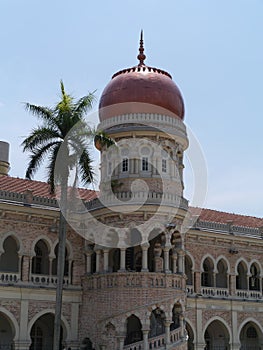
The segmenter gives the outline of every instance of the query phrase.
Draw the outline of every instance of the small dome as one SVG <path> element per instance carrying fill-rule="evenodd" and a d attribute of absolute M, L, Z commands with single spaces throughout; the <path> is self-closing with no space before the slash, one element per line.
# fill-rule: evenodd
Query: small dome
<path fill-rule="evenodd" d="M 122 70 L 114 74 L 111 80 L 105 88 L 101 96 L 99 105 L 100 113 L 100 121 L 102 121 L 113 116 L 115 110 L 121 111 L 123 113 L 138 113 L 142 112 L 157 113 L 164 113 L 182 119 L 184 118 L 184 104 L 182 96 L 179 89 L 172 79 L 171 75 L 163 70 L 147 66 L 144 63 L 145 56 L 143 53 L 144 50 L 142 37 L 141 36 L 140 48 L 138 58 L 140 62 L 137 66 Z M 138 104 L 138 109 L 140 109 L 142 104 L 149 107 L 143 110 L 145 111 L 134 109 L 134 102 Z M 132 111 L 129 111 L 129 103 L 133 103 Z M 117 104 L 122 104 L 120 108 L 114 108 Z M 127 108 L 125 108 L 125 104 L 127 104 Z"/>

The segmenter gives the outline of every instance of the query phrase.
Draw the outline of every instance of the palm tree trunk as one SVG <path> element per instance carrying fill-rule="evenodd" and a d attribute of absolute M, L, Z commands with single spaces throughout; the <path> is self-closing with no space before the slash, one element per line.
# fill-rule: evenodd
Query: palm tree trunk
<path fill-rule="evenodd" d="M 66 212 L 67 208 L 67 179 L 63 179 L 61 185 L 61 198 L 60 205 L 61 209 L 60 213 L 59 232 L 58 252 L 57 265 L 57 277 L 56 300 L 55 308 L 54 329 L 53 350 L 60 350 L 60 339 L 61 321 L 62 307 L 63 287 L 64 273 L 65 261 L 66 239 L 66 228 L 67 224 L 64 216 Z"/>

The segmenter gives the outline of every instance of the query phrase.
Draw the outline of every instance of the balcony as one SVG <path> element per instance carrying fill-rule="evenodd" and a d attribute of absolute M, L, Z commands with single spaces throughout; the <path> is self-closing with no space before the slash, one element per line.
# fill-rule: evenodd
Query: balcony
<path fill-rule="evenodd" d="M 237 299 L 258 300 L 262 300 L 263 298 L 262 292 L 260 291 L 241 289 L 237 289 L 231 294 L 228 288 L 206 287 L 201 287 L 201 292 L 197 294 L 194 290 L 194 286 L 190 285 L 187 285 L 186 288 L 188 297 L 193 297 L 197 295 L 206 298 Z"/>
<path fill-rule="evenodd" d="M 161 288 L 182 289 L 184 284 L 184 280 L 181 275 L 175 274 L 169 274 L 149 272 L 118 272 L 116 273 L 111 273 L 88 275 L 87 278 L 87 286 L 89 290 L 94 290 L 112 288 L 119 288 L 123 287 L 132 288 Z"/>
<path fill-rule="evenodd" d="M 38 274 L 31 274 L 31 282 L 39 286 L 46 286 L 55 287 L 57 284 L 57 276 L 44 275 Z M 69 285 L 69 278 L 66 276 L 64 276 L 63 283 L 64 287 L 65 286 Z"/>
<path fill-rule="evenodd" d="M 20 279 L 20 273 L 8 272 L 0 272 L 0 283 L 8 284 L 12 284 L 17 283 Z"/>

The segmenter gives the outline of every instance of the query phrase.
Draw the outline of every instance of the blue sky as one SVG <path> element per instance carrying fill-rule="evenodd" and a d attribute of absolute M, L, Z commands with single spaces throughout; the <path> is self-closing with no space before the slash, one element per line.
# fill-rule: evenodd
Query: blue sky
<path fill-rule="evenodd" d="M 70 1 L 2 0 L 0 4 L 0 41 L 1 45 L 0 66 L 0 140 L 8 141 L 11 145 L 10 161 L 11 165 L 10 175 L 24 177 L 27 159 L 20 146 L 21 141 L 38 121 L 24 110 L 23 102 L 45 105 L 52 105 L 58 100 L 59 82 L 62 78 L 67 91 L 78 97 L 96 89 L 97 99 L 115 71 L 138 64 L 136 59 L 140 29 L 144 29 L 146 64 L 164 69 L 169 72 L 182 91 L 186 107 L 185 121 L 199 141 L 205 155 L 208 174 L 208 192 L 205 207 L 262 217 L 262 206 L 263 190 L 261 185 L 263 169 L 262 158 L 263 140 L 262 136 L 263 66 L 263 0 L 168 0 L 164 1 L 146 0 L 140 2 L 119 0 L 90 2 L 83 0 Z M 186 167 L 186 188 L 192 172 Z M 38 173 L 35 179 L 44 179 L 43 173 Z M 92 115 L 93 123 L 97 122 Z"/>

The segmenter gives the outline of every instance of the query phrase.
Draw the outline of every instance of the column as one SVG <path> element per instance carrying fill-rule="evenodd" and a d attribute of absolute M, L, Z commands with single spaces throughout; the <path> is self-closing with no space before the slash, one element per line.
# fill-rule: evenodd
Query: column
<path fill-rule="evenodd" d="M 182 339 L 183 339 L 185 335 L 184 322 L 184 318 L 182 314 L 179 316 L 180 327 L 181 329 L 181 333 L 180 335 Z"/>
<path fill-rule="evenodd" d="M 181 249 L 179 249 L 178 252 L 178 273 L 179 273 L 183 274 L 184 272 L 184 251 Z"/>
<path fill-rule="evenodd" d="M 164 269 L 165 273 L 171 273 L 171 271 L 169 265 L 169 253 L 171 246 L 166 246 L 163 248 L 164 254 Z"/>
<path fill-rule="evenodd" d="M 149 329 L 146 330 L 145 328 L 143 331 L 142 329 L 143 335 L 143 348 L 144 350 L 148 350 L 149 349 L 149 345 L 148 340 Z"/>
<path fill-rule="evenodd" d="M 101 251 L 102 250 L 98 249 L 94 252 L 96 252 L 96 273 L 99 273 L 100 271 L 100 265 Z"/>
<path fill-rule="evenodd" d="M 49 257 L 49 277 L 53 276 L 52 275 L 52 265 L 54 264 L 52 264 L 54 257 Z"/>
<path fill-rule="evenodd" d="M 105 273 L 109 271 L 109 249 L 103 249 L 104 265 L 104 271 Z"/>
<path fill-rule="evenodd" d="M 123 350 L 124 344 L 125 336 L 120 336 L 118 337 L 119 343 L 119 350 Z"/>
<path fill-rule="evenodd" d="M 194 274 L 194 289 L 195 293 L 200 294 L 201 292 L 201 275 L 200 271 L 195 271 Z"/>
<path fill-rule="evenodd" d="M 150 271 L 148 269 L 148 249 L 150 245 L 149 243 L 146 243 L 141 246 L 142 250 L 142 267 L 141 272 L 146 272 Z"/>
<path fill-rule="evenodd" d="M 23 261 L 22 266 L 22 281 L 28 282 L 30 279 L 31 269 L 31 265 L 32 257 L 28 256 L 29 255 L 24 255 L 22 261 Z"/>
<path fill-rule="evenodd" d="M 171 321 L 169 320 L 165 320 L 165 343 L 166 345 L 170 344 L 170 327 Z"/>
<path fill-rule="evenodd" d="M 175 250 L 173 250 L 172 259 L 172 266 L 173 264 L 172 269 L 172 271 L 175 275 L 177 272 L 177 254 Z"/>
<path fill-rule="evenodd" d="M 120 248 L 120 270 L 117 272 L 122 272 L 126 271 L 126 248 Z"/>
<path fill-rule="evenodd" d="M 230 274 L 229 277 L 229 292 L 231 296 L 232 294 L 232 296 L 236 294 L 236 275 L 234 274 Z"/>
<path fill-rule="evenodd" d="M 91 260 L 92 252 L 86 252 L 86 272 L 87 274 L 91 274 Z"/>

